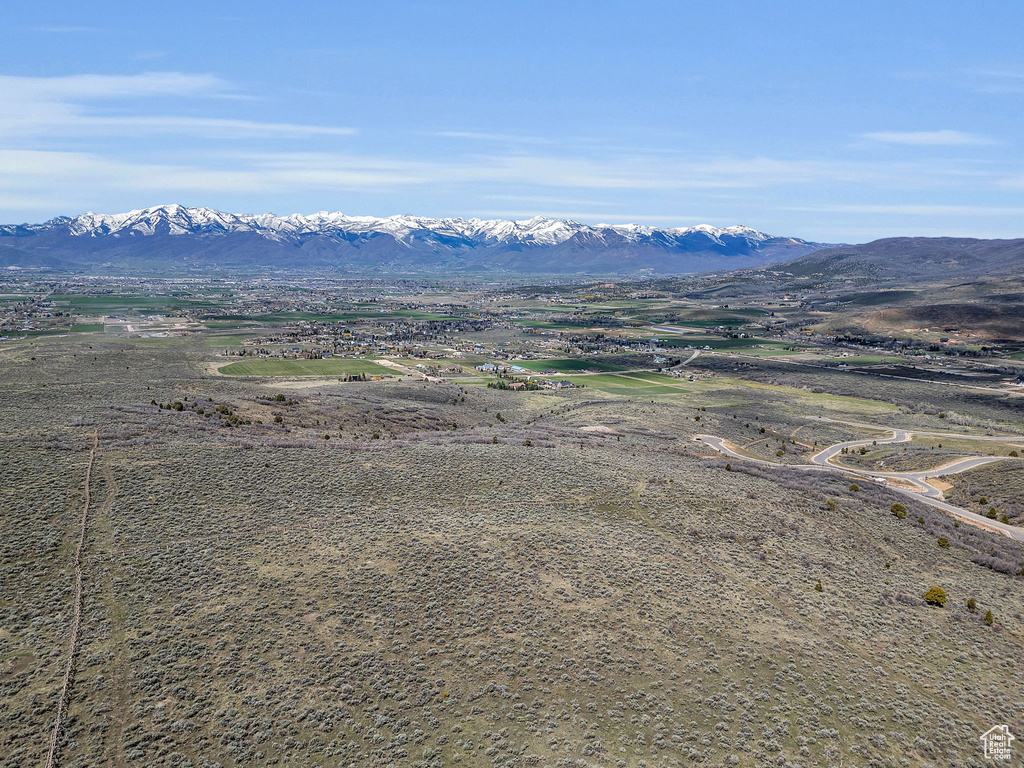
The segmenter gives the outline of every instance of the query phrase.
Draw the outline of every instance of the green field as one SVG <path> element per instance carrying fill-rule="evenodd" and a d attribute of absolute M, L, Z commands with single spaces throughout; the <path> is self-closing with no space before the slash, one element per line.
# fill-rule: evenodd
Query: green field
<path fill-rule="evenodd" d="M 385 320 L 397 318 L 407 319 L 438 320 L 449 319 L 448 316 L 414 310 L 399 310 L 392 312 L 383 312 L 375 310 L 354 310 L 349 312 L 333 313 L 320 313 L 304 311 L 284 311 L 254 315 L 226 314 L 210 319 L 215 322 L 220 321 L 260 323 L 271 323 L 309 321 L 324 322 L 354 322 L 360 320 Z"/>
<path fill-rule="evenodd" d="M 207 328 L 214 329 L 233 329 L 258 327 L 257 323 L 242 321 L 233 322 L 233 321 L 222 322 L 218 321 L 207 321 L 203 323 Z"/>
<path fill-rule="evenodd" d="M 578 385 L 582 385 L 616 395 L 641 398 L 653 395 L 666 395 L 686 393 L 687 389 L 675 385 L 672 379 L 664 375 L 639 373 L 635 374 L 607 375 L 602 374 L 573 377 L 572 380 Z"/>
<path fill-rule="evenodd" d="M 220 373 L 229 375 L 252 376 L 341 376 L 358 374 L 379 375 L 395 373 L 391 370 L 370 360 L 341 358 L 329 358 L 325 359 L 255 359 L 238 361 L 219 368 Z"/>
<path fill-rule="evenodd" d="M 211 318 L 206 322 L 237 322 L 260 323 L 273 323 L 307 321 L 328 322 L 352 322 L 362 315 L 358 313 L 330 314 L 323 314 L 300 311 L 284 311 L 255 315 L 225 314 Z"/>
<path fill-rule="evenodd" d="M 86 315 L 133 314 L 164 314 L 181 310 L 206 309 L 222 306 L 217 300 L 205 299 L 192 299 L 187 297 L 143 295 L 106 295 L 54 294 L 48 297 L 59 305 L 69 305 L 73 310 Z"/>
<path fill-rule="evenodd" d="M 563 373 L 568 373 L 584 371 L 593 368 L 598 370 L 611 372 L 625 370 L 625 367 L 588 359 L 547 359 L 543 360 L 516 361 L 515 364 L 534 372 L 552 370 Z"/>
<path fill-rule="evenodd" d="M 532 328 L 537 328 L 557 330 L 577 330 L 585 326 L 537 320 L 529 320 L 523 319 L 514 321 L 519 325 Z"/>

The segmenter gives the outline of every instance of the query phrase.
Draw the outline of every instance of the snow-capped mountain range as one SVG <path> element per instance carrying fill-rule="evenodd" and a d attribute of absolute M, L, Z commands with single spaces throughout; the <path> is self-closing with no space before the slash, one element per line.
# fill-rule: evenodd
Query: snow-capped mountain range
<path fill-rule="evenodd" d="M 340 269 L 346 271 L 477 271 L 630 273 L 635 272 L 682 273 L 733 266 L 742 267 L 789 259 L 824 246 L 789 237 L 774 237 L 745 226 L 660 228 L 632 224 L 591 226 L 568 220 L 537 217 L 526 220 L 431 218 L 403 215 L 380 218 L 321 212 L 310 215 L 232 214 L 206 208 L 166 205 L 116 214 L 88 213 L 73 217 L 58 217 L 45 223 L 0 226 L 0 265 L 25 266 L 85 266 L 97 263 L 144 268 L 177 266 L 223 268 Z"/>

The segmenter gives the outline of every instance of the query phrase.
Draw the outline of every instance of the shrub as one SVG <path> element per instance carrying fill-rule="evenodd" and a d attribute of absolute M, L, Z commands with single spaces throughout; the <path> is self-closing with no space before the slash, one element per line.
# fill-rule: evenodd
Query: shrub
<path fill-rule="evenodd" d="M 984 617 L 984 621 L 988 626 L 992 626 L 994 622 L 994 617 L 990 608 L 986 613 Z"/>
<path fill-rule="evenodd" d="M 849 490 L 853 492 L 857 492 L 860 491 L 860 487 L 856 483 L 849 485 Z"/>
<path fill-rule="evenodd" d="M 977 608 L 977 604 L 975 598 L 972 597 L 967 600 L 966 605 L 967 609 L 972 613 L 976 612 Z"/>
<path fill-rule="evenodd" d="M 904 519 L 906 516 L 906 507 L 902 503 L 896 502 L 891 507 L 891 513 L 899 519 Z"/>
<path fill-rule="evenodd" d="M 948 537 L 939 537 L 937 540 L 937 546 L 941 548 L 947 549 L 951 546 Z"/>
<path fill-rule="evenodd" d="M 987 513 L 987 517 L 991 519 L 997 519 L 998 514 L 995 508 L 993 507 L 989 509 Z"/>
<path fill-rule="evenodd" d="M 731 463 L 727 463 L 725 466 L 725 470 L 728 471 L 732 471 L 732 468 Z"/>
<path fill-rule="evenodd" d="M 815 590 L 819 592 L 823 592 L 823 587 L 820 580 L 819 578 L 814 588 Z"/>
<path fill-rule="evenodd" d="M 1018 458 L 1019 456 L 1018 452 L 1015 450 L 1011 450 L 1008 455 L 1009 457 Z"/>
<path fill-rule="evenodd" d="M 944 606 L 947 599 L 947 596 L 944 590 L 938 586 L 933 586 L 923 596 L 925 601 L 929 604 L 940 607 Z"/>

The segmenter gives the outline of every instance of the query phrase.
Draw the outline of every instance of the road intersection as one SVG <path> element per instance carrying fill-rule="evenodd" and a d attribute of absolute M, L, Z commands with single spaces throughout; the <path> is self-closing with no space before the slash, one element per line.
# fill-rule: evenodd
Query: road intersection
<path fill-rule="evenodd" d="M 1024 542 L 1024 529 L 996 521 L 946 502 L 940 489 L 926 481 L 931 478 L 958 473 L 993 462 L 1021 460 L 1008 457 L 966 457 L 923 471 L 901 472 L 882 472 L 849 467 L 834 463 L 833 459 L 845 448 L 854 448 L 867 445 L 909 442 L 915 435 L 986 441 L 1017 442 L 1014 436 L 986 437 L 940 432 L 894 429 L 863 423 L 842 421 L 820 417 L 808 417 L 814 420 L 831 422 L 892 433 L 890 437 L 874 438 L 842 442 L 830 446 L 811 457 L 811 464 L 786 464 L 744 455 L 722 438 L 709 435 L 696 435 L 695 439 L 721 453 L 737 459 L 763 465 L 809 471 L 827 471 L 857 477 L 884 484 L 892 490 L 937 508 L 969 524 L 990 530 Z"/>

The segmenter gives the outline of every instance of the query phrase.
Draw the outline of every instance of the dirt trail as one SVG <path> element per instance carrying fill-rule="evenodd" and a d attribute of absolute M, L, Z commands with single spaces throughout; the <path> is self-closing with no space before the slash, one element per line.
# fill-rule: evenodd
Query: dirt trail
<path fill-rule="evenodd" d="M 95 433 L 86 470 L 84 490 L 84 501 L 80 524 L 79 537 L 72 561 L 75 574 L 75 593 L 74 614 L 62 687 L 58 699 L 54 725 L 46 761 L 46 768 L 52 768 L 56 765 L 58 745 L 61 729 L 67 712 L 68 702 L 73 681 L 76 655 L 78 650 L 83 602 L 83 579 L 81 560 L 86 537 L 91 498 L 91 478 L 98 447 L 98 429 Z"/>
<path fill-rule="evenodd" d="M 102 570 L 98 583 L 100 593 L 109 613 L 111 645 L 113 657 L 111 661 L 111 678 L 109 703 L 111 710 L 111 730 L 104 748 L 103 765 L 116 766 L 128 765 L 124 752 L 124 732 L 130 720 L 130 698 L 128 686 L 130 666 L 127 660 L 125 613 L 124 607 L 118 603 L 116 590 L 114 585 L 115 575 L 122 576 L 124 572 L 114 562 L 108 561 L 108 567 Z M 115 535 L 110 512 L 119 489 L 117 481 L 109 462 L 102 462 L 99 469 L 105 491 L 105 497 L 96 507 L 91 523 L 92 542 L 96 552 L 96 557 L 107 558 L 115 551 Z"/>

